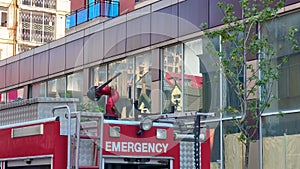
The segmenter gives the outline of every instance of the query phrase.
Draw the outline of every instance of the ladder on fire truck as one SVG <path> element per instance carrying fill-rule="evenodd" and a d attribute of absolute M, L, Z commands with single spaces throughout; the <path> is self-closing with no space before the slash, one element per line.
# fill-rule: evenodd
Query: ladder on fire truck
<path fill-rule="evenodd" d="M 68 122 L 68 163 L 67 169 L 103 169 L 102 162 L 102 155 L 103 129 L 104 117 L 102 113 L 90 112 L 72 112 L 71 114 L 69 107 L 65 105 L 66 106 L 57 106 L 52 109 L 53 115 L 55 110 L 60 109 L 67 109 L 68 111 L 65 117 L 67 118 Z M 76 120 L 75 131 L 74 130 L 74 126 L 71 122 L 71 118 Z"/>

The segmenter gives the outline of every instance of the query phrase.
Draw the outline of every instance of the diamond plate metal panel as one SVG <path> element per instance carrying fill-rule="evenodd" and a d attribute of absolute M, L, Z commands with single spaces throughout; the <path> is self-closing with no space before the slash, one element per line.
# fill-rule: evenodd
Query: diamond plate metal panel
<path fill-rule="evenodd" d="M 67 98 L 34 98 L 32 99 L 24 100 L 16 102 L 13 102 L 2 105 L 0 105 L 0 126 L 11 124 L 18 123 L 47 118 L 53 117 L 53 115 L 51 111 L 54 106 L 64 105 L 68 104 L 71 110 L 71 111 L 75 111 L 76 107 L 76 103 L 80 100 L 77 99 Z M 66 110 L 60 110 L 60 111 L 55 113 L 54 116 L 60 116 L 61 126 L 61 134 L 66 135 L 67 135 L 67 121 L 65 117 Z"/>
<path fill-rule="evenodd" d="M 194 167 L 194 143 L 192 142 L 185 142 L 181 141 L 180 144 L 180 169 L 193 169 Z"/>

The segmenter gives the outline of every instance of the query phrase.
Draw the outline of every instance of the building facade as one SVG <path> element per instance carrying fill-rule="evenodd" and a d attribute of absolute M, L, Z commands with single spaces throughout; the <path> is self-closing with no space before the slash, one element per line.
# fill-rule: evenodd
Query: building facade
<path fill-rule="evenodd" d="M 56 1 L 56 0 L 0 0 L 1 23 L 0 27 L 1 31 L 0 36 L 1 40 L 0 49 L 0 59 L 5 59 L 9 57 L 25 51 L 29 50 L 33 48 L 60 38 L 65 36 L 65 15 L 70 12 L 70 2 L 67 0 Z"/>
<path fill-rule="evenodd" d="M 81 98 L 82 105 L 95 109 L 104 106 L 105 98 L 101 98 L 97 103 L 88 101 L 86 93 L 91 86 L 98 86 L 118 73 L 122 73 L 109 84 L 119 91 L 120 98 L 116 105 L 120 119 L 137 119 L 140 112 L 148 114 L 185 112 L 189 111 L 212 112 L 216 115 L 202 120 L 202 122 L 210 132 L 205 136 L 210 138 L 210 161 L 209 168 L 221 168 L 240 169 L 243 165 L 242 155 L 245 150 L 241 143 L 237 141 L 238 130 L 233 124 L 233 116 L 219 110 L 232 101 L 229 89 L 215 64 L 217 58 L 206 48 L 208 43 L 212 44 L 215 50 L 219 51 L 224 47 L 219 39 L 210 39 L 206 38 L 200 28 L 201 23 L 208 23 L 209 28 L 216 28 L 222 25 L 222 14 L 218 12 L 217 0 L 162 0 L 158 1 L 142 1 L 138 4 L 146 3 L 134 10 L 109 20 L 104 20 L 100 18 L 78 25 L 67 31 L 67 36 L 4 60 L 0 62 L 0 91 L 3 104 L 20 99 L 24 99 L 36 97 L 54 97 L 58 98 L 71 97 Z M 251 144 L 250 159 L 250 168 L 272 169 L 293 168 L 299 168 L 300 146 L 297 140 L 300 136 L 298 120 L 300 119 L 298 99 L 300 98 L 300 61 L 299 53 L 285 48 L 278 53 L 277 60 L 286 55 L 290 60 L 282 67 L 280 79 L 274 87 L 274 92 L 280 98 L 272 103 L 271 108 L 266 111 L 260 119 L 259 131 L 259 140 Z M 261 33 L 269 36 L 275 46 L 284 41 L 284 37 L 288 33 L 284 30 L 291 25 L 300 30 L 299 12 L 300 4 L 299 0 L 287 0 L 280 17 L 273 21 L 264 24 Z M 277 112 L 283 112 L 285 117 L 279 117 Z M 295 37 L 299 40 L 300 35 L 298 30 Z M 238 1 L 228 1 L 237 5 Z"/>

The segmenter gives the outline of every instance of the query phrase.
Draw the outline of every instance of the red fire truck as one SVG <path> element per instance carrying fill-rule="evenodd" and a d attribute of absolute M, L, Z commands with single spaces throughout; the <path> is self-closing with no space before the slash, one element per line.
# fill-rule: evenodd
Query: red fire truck
<path fill-rule="evenodd" d="M 198 117 L 199 113 L 195 112 L 156 115 L 143 117 L 140 121 L 128 121 L 118 119 L 114 112 L 114 103 L 118 98 L 118 94 L 110 88 L 105 87 L 109 82 L 103 86 L 91 88 L 88 94 L 91 99 L 98 99 L 103 95 L 107 95 L 108 99 L 106 107 L 106 114 L 86 112 L 71 112 L 69 106 L 57 106 L 52 109 L 52 117 L 31 121 L 0 126 L 0 169 L 84 169 L 160 169 L 186 169 L 195 168 L 210 169 L 210 144 L 209 137 L 202 143 L 194 135 L 180 134 L 174 132 L 174 125 L 165 119 L 183 117 Z M 54 113 L 59 110 L 65 112 L 58 116 Z"/>
<path fill-rule="evenodd" d="M 113 120 L 104 120 L 103 114 L 98 113 L 74 112 L 66 114 L 68 120 L 59 120 L 65 117 L 55 117 L 26 122 L 8 125 L 0 127 L 0 169 L 69 169 L 74 168 L 89 169 L 93 168 L 106 169 L 172 169 L 193 168 L 194 164 L 194 142 L 179 141 L 180 137 L 174 133 L 173 124 L 162 122 L 152 122 L 147 118 L 140 122 L 135 121 Z M 209 139 L 201 144 L 201 168 L 209 169 L 209 151 Z M 67 134 L 62 134 L 65 129 Z M 65 107 L 61 106 L 53 109 L 55 109 Z M 66 125 L 61 123 L 68 123 L 66 130 Z"/>

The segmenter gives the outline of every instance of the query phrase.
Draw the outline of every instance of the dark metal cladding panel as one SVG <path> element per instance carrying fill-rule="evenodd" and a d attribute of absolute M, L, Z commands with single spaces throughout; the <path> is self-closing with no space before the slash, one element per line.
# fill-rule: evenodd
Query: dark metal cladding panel
<path fill-rule="evenodd" d="M 20 83 L 24 82 L 29 81 L 33 78 L 33 58 L 32 56 L 21 60 L 20 61 Z"/>
<path fill-rule="evenodd" d="M 151 13 L 151 44 L 154 44 L 173 39 L 178 37 L 178 4 L 159 10 Z"/>
<path fill-rule="evenodd" d="M 36 78 L 37 78 L 41 77 L 46 76 L 48 75 L 49 65 L 49 52 L 47 49 L 47 51 L 39 53 L 35 55 L 34 56 L 33 61 L 34 59 L 34 66 L 33 64 L 34 70 L 33 77 Z"/>
<path fill-rule="evenodd" d="M 6 85 L 5 78 L 6 80 L 6 75 L 5 70 L 6 72 L 6 66 L 1 66 L 0 69 L 0 88 L 5 88 L 5 83 Z"/>
<path fill-rule="evenodd" d="M 50 50 L 49 65 L 49 74 L 51 74 L 63 71 L 64 69 L 65 71 L 65 45 L 63 45 L 54 48 Z"/>
<path fill-rule="evenodd" d="M 224 16 L 222 11 L 220 9 L 217 4 L 221 0 L 209 0 L 209 26 L 210 28 L 221 25 L 223 24 L 222 20 L 223 16 Z M 239 16 L 241 16 L 241 11 L 240 7 L 239 2 L 238 0 L 223 0 L 220 2 L 225 2 L 223 3 L 226 4 L 230 3 L 234 5 L 235 10 L 235 14 Z"/>
<path fill-rule="evenodd" d="M 66 69 L 68 69 L 83 65 L 83 38 L 76 40 L 66 44 Z"/>
<path fill-rule="evenodd" d="M 18 62 L 14 62 L 6 65 L 6 86 L 8 86 L 15 85 L 19 83 L 19 62 L 17 61 Z"/>
<path fill-rule="evenodd" d="M 127 36 L 126 49 L 127 53 L 129 51 L 135 50 L 140 48 L 145 47 L 150 45 L 150 15 L 146 15 L 129 21 L 127 23 Z"/>
<path fill-rule="evenodd" d="M 208 23 L 209 5 L 209 0 L 189 0 L 183 2 L 179 4 L 179 36 L 181 36 L 199 31 L 201 30 L 200 27 L 202 22 L 203 23 Z"/>
<path fill-rule="evenodd" d="M 84 54 L 84 64 L 90 63 L 103 59 L 104 55 L 104 50 L 103 52 L 104 46 L 103 30 L 99 32 L 95 33 L 88 36 L 84 37 L 84 48 L 80 47 L 81 51 L 80 51 L 81 53 L 83 48 Z M 79 44 L 76 46 L 80 46 Z"/>
<path fill-rule="evenodd" d="M 120 54 L 125 53 L 125 44 L 127 36 L 126 33 L 126 23 L 123 23 L 116 26 L 114 26 L 105 30 L 104 31 L 104 58 L 108 58 L 112 56 Z"/>

